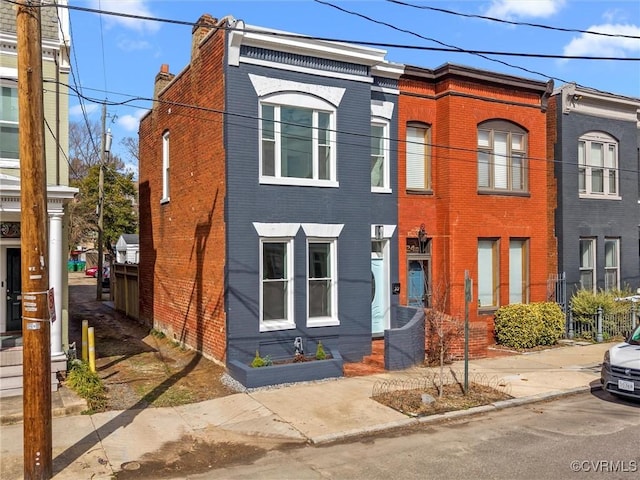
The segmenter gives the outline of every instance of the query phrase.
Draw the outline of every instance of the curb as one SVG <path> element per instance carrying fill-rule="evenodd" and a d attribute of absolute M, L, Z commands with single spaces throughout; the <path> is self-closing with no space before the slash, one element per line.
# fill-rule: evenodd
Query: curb
<path fill-rule="evenodd" d="M 551 400 L 586 392 L 602 390 L 600 384 L 592 386 L 588 385 L 567 390 L 548 392 L 526 397 L 514 398 L 476 407 L 420 417 L 407 417 L 406 419 L 384 424 L 377 425 L 309 438 L 311 444 L 318 445 L 332 443 L 350 439 L 354 437 L 382 432 L 410 426 L 442 423 L 460 418 L 470 417 L 509 408 Z"/>

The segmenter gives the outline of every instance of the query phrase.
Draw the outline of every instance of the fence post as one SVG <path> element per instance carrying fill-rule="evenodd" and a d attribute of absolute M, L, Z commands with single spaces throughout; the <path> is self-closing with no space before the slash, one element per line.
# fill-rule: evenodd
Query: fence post
<path fill-rule="evenodd" d="M 638 306 L 635 302 L 633 303 L 632 304 L 631 312 L 632 320 L 632 331 L 635 330 L 637 323 L 638 310 Z"/>
<path fill-rule="evenodd" d="M 597 330 L 596 341 L 599 343 L 603 342 L 603 311 L 602 307 L 598 307 L 597 312 Z"/>
<path fill-rule="evenodd" d="M 570 303 L 569 301 L 567 312 L 568 318 L 568 338 L 573 341 L 575 333 L 574 330 L 574 326 L 571 301 Z"/>

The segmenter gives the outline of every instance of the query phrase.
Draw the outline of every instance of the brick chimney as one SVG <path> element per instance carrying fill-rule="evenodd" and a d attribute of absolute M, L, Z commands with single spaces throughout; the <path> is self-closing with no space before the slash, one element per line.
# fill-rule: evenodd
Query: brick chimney
<path fill-rule="evenodd" d="M 200 43 L 217 23 L 217 19 L 213 17 L 209 14 L 204 14 L 198 19 L 197 24 L 193 26 L 192 31 L 191 59 L 192 61 L 198 56 L 199 52 L 199 45 Z"/>
<path fill-rule="evenodd" d="M 160 70 L 155 77 L 154 94 L 153 96 L 154 100 L 157 100 L 159 94 L 171 81 L 175 76 L 169 72 L 169 64 L 162 64 Z"/>

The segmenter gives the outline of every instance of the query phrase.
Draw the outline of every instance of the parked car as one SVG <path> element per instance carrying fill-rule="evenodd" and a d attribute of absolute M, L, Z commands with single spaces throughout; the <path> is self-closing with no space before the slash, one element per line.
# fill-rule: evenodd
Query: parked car
<path fill-rule="evenodd" d="M 98 266 L 93 266 L 91 267 L 90 267 L 85 270 L 85 274 L 86 276 L 97 277 Z"/>
<path fill-rule="evenodd" d="M 601 383 L 604 389 L 612 394 L 640 400 L 640 324 L 631 333 L 628 337 L 625 342 L 619 343 L 610 348 L 605 354 L 601 371 Z"/>

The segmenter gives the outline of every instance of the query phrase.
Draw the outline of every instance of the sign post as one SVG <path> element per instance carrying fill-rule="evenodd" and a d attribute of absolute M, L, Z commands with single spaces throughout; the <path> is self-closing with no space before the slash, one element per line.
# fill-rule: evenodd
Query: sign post
<path fill-rule="evenodd" d="M 465 269 L 465 277 L 464 281 L 465 293 L 465 314 L 464 333 L 465 337 L 464 350 L 464 388 L 465 396 L 468 392 L 468 384 L 469 368 L 468 364 L 469 354 L 469 303 L 472 302 L 472 287 L 473 283 L 471 278 L 469 276 L 469 271 Z"/>

